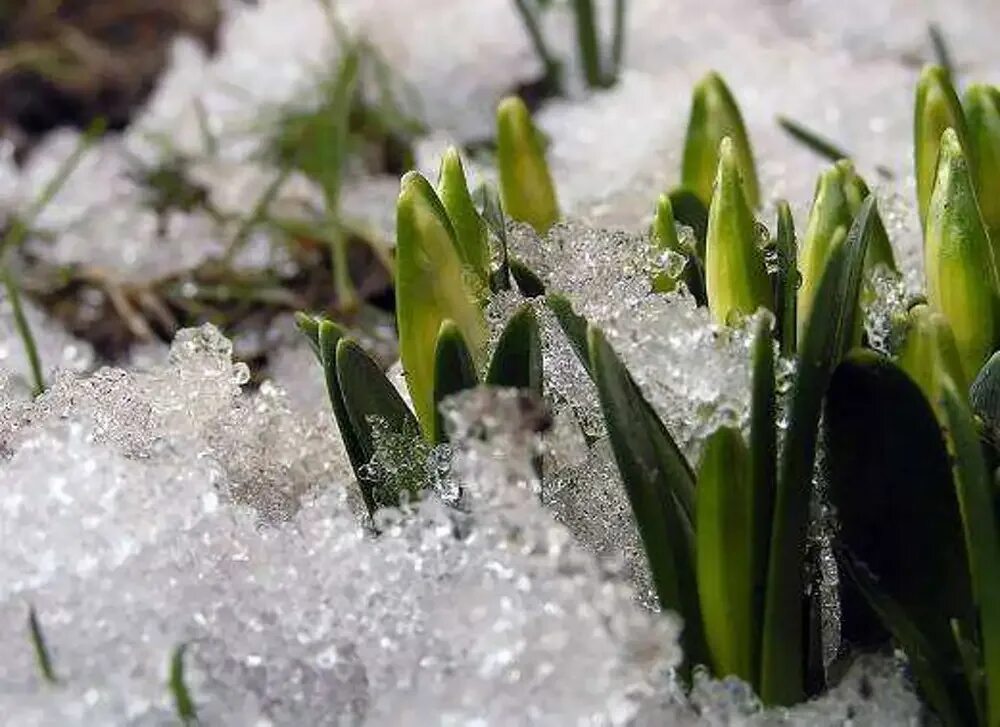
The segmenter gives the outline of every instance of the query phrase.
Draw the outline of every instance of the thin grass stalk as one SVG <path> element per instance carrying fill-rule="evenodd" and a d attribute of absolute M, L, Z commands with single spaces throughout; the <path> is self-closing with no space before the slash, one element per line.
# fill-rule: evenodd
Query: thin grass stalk
<path fill-rule="evenodd" d="M 550 52 L 541 29 L 537 15 L 529 8 L 526 0 L 514 0 L 515 4 L 536 54 L 543 65 L 545 84 L 556 92 L 561 93 L 562 89 L 560 65 Z"/>
<path fill-rule="evenodd" d="M 10 303 L 14 319 L 15 327 L 22 341 L 29 364 L 32 381 L 32 396 L 38 396 L 44 392 L 45 386 L 40 359 L 35 340 L 21 305 L 20 294 L 15 281 L 8 267 L 4 266 L 0 274 L 6 294 Z"/>
<path fill-rule="evenodd" d="M 593 0 L 573 0 L 576 22 L 577 40 L 581 65 L 587 85 L 591 88 L 598 88 L 605 85 L 603 76 L 596 22 Z"/>
<path fill-rule="evenodd" d="M 610 84 L 616 81 L 620 73 L 624 59 L 625 43 L 626 0 L 615 0 L 614 13 L 611 58 L 611 67 L 606 82 Z"/>

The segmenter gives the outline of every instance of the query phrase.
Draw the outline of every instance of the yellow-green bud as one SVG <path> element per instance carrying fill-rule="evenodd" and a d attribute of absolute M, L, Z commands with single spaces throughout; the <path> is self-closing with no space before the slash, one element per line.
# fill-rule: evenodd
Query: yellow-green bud
<path fill-rule="evenodd" d="M 500 102 L 497 113 L 497 159 L 499 170 L 501 196 L 506 213 L 513 219 L 529 224 L 540 234 L 544 234 L 559 218 L 559 210 L 554 186 L 539 138 L 527 108 L 521 98 L 509 97 Z"/>

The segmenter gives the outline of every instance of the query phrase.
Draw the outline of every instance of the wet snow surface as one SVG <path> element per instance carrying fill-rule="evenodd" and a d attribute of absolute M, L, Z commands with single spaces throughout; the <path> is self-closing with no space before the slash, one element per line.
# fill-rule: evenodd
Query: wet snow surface
<path fill-rule="evenodd" d="M 474 392 L 452 401 L 449 485 L 465 492 L 462 509 L 448 507 L 434 494 L 404 512 L 380 513 L 375 531 L 364 526 L 353 478 L 309 351 L 293 337 L 279 334 L 268 383 L 253 392 L 229 342 L 211 326 L 180 332 L 170 351 L 135 350 L 126 369 L 96 369 L 94 352 L 28 305 L 50 389 L 33 403 L 28 397 L 28 368 L 6 299 L 0 306 L 0 626 L 0 722 L 13 725 L 153 725 L 177 723 L 167 677 L 172 653 L 185 643 L 186 680 L 203 725 L 415 725 L 916 724 L 920 706 L 893 661 L 860 662 L 827 697 L 789 711 L 762 711 L 743 684 L 697 676 L 691 697 L 682 696 L 671 675 L 680 658 L 677 617 L 655 613 L 643 559 L 586 374 L 544 311 L 546 388 L 555 426 L 539 441 L 517 426 L 519 410 L 507 394 Z M 913 83 L 921 63 L 930 59 L 927 20 L 941 22 L 963 77 L 996 82 L 994 37 L 1000 10 L 990 2 L 702 0 L 683 2 L 631 1 L 626 67 L 618 87 L 551 103 L 538 113 L 567 221 L 541 240 L 525 228 L 511 228 L 513 248 L 603 329 L 686 452 L 695 457 L 705 436 L 719 424 L 746 425 L 748 375 L 746 333 L 719 329 L 683 295 L 650 297 L 646 229 L 656 195 L 677 182 L 690 87 L 710 67 L 722 72 L 742 105 L 760 166 L 768 226 L 777 197 L 789 198 L 801 229 L 821 160 L 789 139 L 774 123 L 776 113 L 791 116 L 844 145 L 875 189 L 907 281 L 880 280 L 866 323 L 875 345 L 889 345 L 892 312 L 920 282 L 910 151 Z M 30 253 L 53 263 L 91 265 L 135 282 L 189 269 L 223 250 L 237 223 L 176 212 L 161 226 L 134 178 L 134 167 L 183 153 L 219 209 L 246 215 L 276 174 L 260 157 L 268 124 L 283 106 L 317 103 L 317 70 L 337 55 L 337 38 L 314 0 L 261 0 L 257 7 L 228 5 L 219 56 L 207 59 L 193 42 L 179 41 L 159 89 L 127 134 L 98 143 L 35 226 L 47 234 L 28 240 Z M 415 88 L 431 135 L 418 146 L 418 165 L 432 173 L 444 142 L 487 137 L 496 99 L 540 70 L 508 0 L 343 0 L 337 9 L 348 28 L 364 32 Z M 60 131 L 19 170 L 0 141 L 0 216 L 25 211 L 79 140 Z M 344 195 L 345 213 L 391 238 L 395 180 L 352 176 Z M 59 682 L 43 682 L 29 636 L 28 606 L 36 608 Z M 322 196 L 307 179 L 292 178 L 273 205 L 313 204 Z M 494 331 L 522 300 L 512 293 L 494 298 L 488 312 Z M 272 253 L 266 240 L 246 246 L 239 265 L 264 266 Z M 549 20 L 558 46 L 570 49 L 569 31 L 558 9 Z M 531 461 L 545 457 L 546 482 L 536 481 Z M 220 148 L 206 149 L 206 120 Z"/>

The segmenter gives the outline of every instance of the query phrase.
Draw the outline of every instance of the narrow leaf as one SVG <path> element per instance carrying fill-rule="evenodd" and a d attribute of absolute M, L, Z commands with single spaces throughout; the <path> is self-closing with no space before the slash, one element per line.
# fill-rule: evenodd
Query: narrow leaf
<path fill-rule="evenodd" d="M 713 433 L 706 443 L 698 471 L 696 494 L 696 540 L 697 584 L 706 640 L 715 674 L 734 675 L 750 683 L 755 681 L 755 643 L 757 634 L 754 621 L 754 564 L 756 549 L 754 526 L 754 484 L 750 455 L 738 430 L 726 426 Z"/>
<path fill-rule="evenodd" d="M 802 608 L 803 580 L 803 563 L 820 409 L 832 371 L 850 346 L 857 326 L 858 300 L 865 258 L 873 226 L 874 198 L 869 197 L 862 206 L 844 243 L 834 246 L 823 274 L 813 311 L 799 346 L 799 364 L 789 403 L 789 425 L 780 462 L 770 548 L 762 646 L 761 697 L 767 703 L 792 704 L 801 701 L 804 689 Z"/>
<path fill-rule="evenodd" d="M 509 261 L 510 272 L 522 296 L 529 298 L 542 297 L 545 293 L 545 287 L 544 283 L 538 275 L 525 264 L 516 258 L 511 257 Z"/>
<path fill-rule="evenodd" d="M 761 634 L 763 625 L 772 521 L 773 521 L 777 476 L 777 392 L 771 321 L 768 316 L 760 316 L 757 321 L 751 351 L 752 366 L 749 451 L 751 482 L 751 508 L 749 526 L 751 545 L 749 571 L 752 593 L 750 620 L 752 667 L 752 684 L 759 685 Z"/>
<path fill-rule="evenodd" d="M 489 290 L 489 252 L 486 225 L 475 208 L 470 194 L 462 161 L 457 149 L 450 147 L 442 157 L 438 182 L 438 193 L 454 229 L 460 253 L 463 261 L 479 280 L 482 291 Z"/>
<path fill-rule="evenodd" d="M 962 363 L 965 381 L 971 381 L 993 350 L 997 336 L 998 324 L 995 306 L 996 277 L 989 238 L 980 216 L 967 157 L 954 130 L 949 129 L 942 134 L 937 176 L 927 211 L 925 226 L 925 264 L 928 300 L 932 308 L 943 314 L 951 327 Z"/>
<path fill-rule="evenodd" d="M 980 417 L 989 429 L 994 440 L 1000 442 L 1000 352 L 995 352 L 979 372 L 969 391 L 970 404 L 975 414 Z"/>
<path fill-rule="evenodd" d="M 731 323 L 734 316 L 754 314 L 759 307 L 773 308 L 773 298 L 761 249 L 757 243 L 755 221 L 745 198 L 734 143 L 727 137 L 720 143 L 718 172 L 711 204 L 709 208 L 709 221 L 706 242 L 706 289 L 709 308 L 715 321 L 724 325 Z"/>
<path fill-rule="evenodd" d="M 540 396 L 543 388 L 541 337 L 537 319 L 531 304 L 525 304 L 515 312 L 506 325 L 497 343 L 485 380 L 488 385 L 531 390 Z"/>
<path fill-rule="evenodd" d="M 709 205 L 713 192 L 713 185 L 719 163 L 719 150 L 722 140 L 728 136 L 732 141 L 734 157 L 744 192 L 746 202 L 753 209 L 760 205 L 759 187 L 752 149 L 740 111 L 732 94 L 719 74 L 712 72 L 703 78 L 694 89 L 684 149 L 682 168 L 682 184 L 699 198 L 703 204 Z"/>
<path fill-rule="evenodd" d="M 852 216 L 846 195 L 842 169 L 835 165 L 825 170 L 819 177 L 804 237 L 800 248 L 798 262 L 801 278 L 797 301 L 798 315 L 797 338 L 801 341 L 821 281 L 828 262 L 836 233 L 840 229 L 846 230 L 851 223 Z"/>
<path fill-rule="evenodd" d="M 29 633 L 35 653 L 37 665 L 42 676 L 48 683 L 53 684 L 57 683 L 58 679 L 53 668 L 52 662 L 36 611 L 32 605 L 29 609 Z"/>
<path fill-rule="evenodd" d="M 509 97 L 500 103 L 497 113 L 497 158 L 500 180 L 500 189 L 504 208 L 513 219 L 529 224 L 540 234 L 544 234 L 559 218 L 559 210 L 552 178 L 528 110 L 523 101 L 516 97 Z"/>
<path fill-rule="evenodd" d="M 704 663 L 707 656 L 697 592 L 692 524 L 679 502 L 679 496 L 686 496 L 695 489 L 690 470 L 670 436 L 658 421 L 651 421 L 645 401 L 635 384 L 598 329 L 590 328 L 588 334 L 591 366 L 611 444 L 643 543 L 661 607 L 678 611 L 685 620 L 685 628 L 681 640 L 689 663 Z"/>
<path fill-rule="evenodd" d="M 499 195 L 495 187 L 489 184 L 483 184 L 479 188 L 478 194 L 482 218 L 500 245 L 500 266 L 491 276 L 490 285 L 491 291 L 509 290 L 511 286 L 510 275 L 510 266 L 507 235 L 507 225 Z"/>
<path fill-rule="evenodd" d="M 870 270 L 877 265 L 882 265 L 893 271 L 897 270 L 893 249 L 886 229 L 880 215 L 876 209 L 876 216 L 873 222 L 873 232 L 866 260 L 866 270 Z M 858 173 L 851 162 L 847 160 L 842 160 L 836 164 L 843 176 L 844 192 L 852 220 L 859 211 L 862 203 L 871 193 L 869 187 Z"/>
<path fill-rule="evenodd" d="M 941 414 L 940 406 L 941 386 L 946 375 L 964 390 L 964 374 L 955 339 L 945 317 L 924 304 L 918 304 L 910 309 L 907 315 L 907 327 L 906 336 L 898 357 L 899 365 L 921 389 L 936 411 Z"/>
<path fill-rule="evenodd" d="M 485 353 L 487 333 L 484 317 L 467 282 L 454 231 L 443 206 L 427 181 L 412 171 L 403 177 L 397 210 L 396 308 L 401 358 L 417 417 L 425 433 L 431 438 L 435 425 L 435 413 L 433 396 L 435 343 L 442 323 L 446 318 L 455 321 L 478 366 Z"/>
<path fill-rule="evenodd" d="M 953 61 L 941 28 L 937 23 L 930 23 L 928 26 L 928 33 L 932 44 L 937 65 L 941 67 L 949 79 L 954 82 L 955 77 Z"/>
<path fill-rule="evenodd" d="M 980 212 L 991 241 L 994 262 L 1000 262 L 1000 96 L 996 88 L 974 83 L 965 91 L 964 104 L 969 136 L 968 153 L 975 159 L 974 180 Z"/>
<path fill-rule="evenodd" d="M 964 524 L 965 540 L 972 580 L 972 589 L 979 616 L 981 649 L 985 680 L 987 725 L 1000 724 L 1000 577 L 1000 531 L 997 526 L 990 475 L 983 459 L 974 422 L 963 397 L 951 382 L 947 382 L 943 388 L 943 406 L 948 424 L 948 432 L 954 452 L 955 484 Z"/>
<path fill-rule="evenodd" d="M 849 159 L 851 155 L 838 145 L 794 120 L 780 115 L 777 119 L 779 126 L 795 139 L 814 152 L 832 162 L 836 162 L 843 159 Z"/>
<path fill-rule="evenodd" d="M 585 318 L 575 313 L 569 300 L 560 294 L 551 293 L 546 296 L 546 304 L 555 316 L 563 332 L 583 365 L 593 377 L 587 335 L 588 324 Z"/>
<path fill-rule="evenodd" d="M 182 644 L 173 651 L 170 663 L 169 686 L 174 702 L 176 714 L 182 724 L 189 725 L 197 723 L 197 713 L 196 708 L 185 681 L 184 655 L 186 650 L 186 644 Z"/>
<path fill-rule="evenodd" d="M 420 428 L 409 408 L 375 362 L 361 347 L 344 337 L 336 345 L 336 371 L 345 410 L 355 434 L 363 462 L 367 465 L 375 454 L 376 442 L 375 426 L 380 424 L 390 431 L 417 441 L 420 437 Z M 373 480 L 370 468 L 362 466 L 359 476 L 359 484 L 371 511 L 381 506 L 399 506 L 401 493 L 392 491 L 384 483 Z M 411 498 L 420 494 L 415 491 L 410 491 Z"/>
<path fill-rule="evenodd" d="M 442 324 L 436 341 L 435 358 L 434 398 L 436 418 L 432 441 L 439 443 L 446 441 L 446 436 L 443 418 L 440 409 L 442 401 L 447 397 L 460 391 L 473 388 L 479 383 L 475 365 L 460 331 L 453 321 L 445 320 Z"/>
<path fill-rule="evenodd" d="M 940 143 L 945 130 L 951 128 L 955 130 L 958 142 L 964 149 L 970 149 L 965 117 L 954 88 L 946 70 L 939 66 L 928 66 L 923 71 L 917 84 L 914 123 L 914 165 L 916 177 L 918 208 L 922 225 L 926 220 L 935 178 Z"/>
<path fill-rule="evenodd" d="M 679 223 L 690 227 L 694 232 L 697 245 L 696 251 L 699 258 L 703 263 L 705 256 L 705 248 L 709 217 L 707 203 L 701 201 L 697 195 L 683 187 L 672 190 L 668 195 L 675 220 Z"/>
<path fill-rule="evenodd" d="M 779 323 L 778 329 L 782 356 L 789 357 L 795 354 L 796 347 L 797 299 L 800 279 L 797 260 L 797 245 L 791 209 L 786 201 L 782 200 L 777 203 L 777 236 L 778 272 L 775 282 L 775 310 Z"/>

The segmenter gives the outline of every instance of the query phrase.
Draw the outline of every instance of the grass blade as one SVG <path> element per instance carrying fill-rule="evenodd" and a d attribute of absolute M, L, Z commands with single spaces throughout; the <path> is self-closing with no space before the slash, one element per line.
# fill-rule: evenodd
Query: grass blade
<path fill-rule="evenodd" d="M 924 225 L 934 183 L 942 134 L 949 128 L 953 128 L 963 149 L 970 149 L 969 136 L 963 111 L 950 78 L 941 66 L 929 66 L 923 70 L 917 85 L 914 120 L 914 166 L 916 178 L 918 209 L 922 226 Z"/>
<path fill-rule="evenodd" d="M 447 440 L 443 419 L 440 409 L 442 401 L 447 397 L 460 391 L 476 387 L 479 382 L 475 364 L 459 329 L 453 321 L 446 319 L 442 324 L 437 339 L 435 351 L 434 402 L 436 419 L 435 427 L 431 440 L 439 444 Z"/>
<path fill-rule="evenodd" d="M 195 705 L 185 682 L 185 675 L 184 656 L 187 645 L 183 643 L 173 651 L 170 662 L 169 687 L 174 699 L 176 713 L 182 724 L 189 725 L 197 723 L 197 713 Z"/>
<path fill-rule="evenodd" d="M 529 298 L 536 298 L 545 295 L 545 287 L 544 283 L 538 275 L 522 262 L 514 257 L 509 259 L 510 272 L 522 296 Z"/>
<path fill-rule="evenodd" d="M 35 339 L 22 307 L 19 290 L 13 277 L 8 267 L 4 265 L 1 273 L 6 294 L 10 303 L 16 329 L 24 347 L 30 370 L 32 382 L 32 395 L 37 397 L 45 391 L 45 384 L 39 355 Z"/>
<path fill-rule="evenodd" d="M 543 388 L 541 339 L 537 318 L 530 304 L 524 304 L 510 319 L 502 332 L 492 357 L 485 381 L 489 385 L 531 390 L 540 396 Z"/>
<path fill-rule="evenodd" d="M 446 210 L 455 231 L 459 250 L 465 263 L 479 279 L 483 293 L 488 289 L 489 279 L 489 252 L 486 225 L 476 210 L 469 192 L 465 172 L 458 150 L 451 146 L 442 157 L 439 175 L 438 190 L 441 201 Z"/>
<path fill-rule="evenodd" d="M 825 138 L 798 122 L 785 116 L 778 116 L 777 121 L 780 127 L 796 140 L 822 157 L 834 162 L 844 159 L 850 159 L 850 154 L 837 144 Z"/>
<path fill-rule="evenodd" d="M 583 74 L 588 86 L 592 88 L 599 88 L 606 85 L 602 66 L 593 0 L 573 0 L 572 4 L 574 9 L 577 45 Z"/>
<path fill-rule="evenodd" d="M 53 668 L 52 662 L 36 611 L 32 605 L 29 609 L 29 632 L 36 658 L 37 665 L 41 674 L 46 681 L 51 684 L 57 683 L 58 679 Z"/>
<path fill-rule="evenodd" d="M 533 10 L 529 8 L 527 0 L 513 0 L 533 47 L 544 69 L 544 78 L 547 89 L 557 94 L 562 93 L 562 76 L 561 65 L 554 57 L 550 51 L 541 30 L 539 19 Z"/>
<path fill-rule="evenodd" d="M 803 665 L 803 561 L 821 404 L 832 372 L 851 344 L 857 326 L 858 300 L 867 248 L 872 234 L 875 200 L 870 196 L 864 203 L 844 243 L 834 247 L 823 275 L 813 312 L 799 346 L 800 358 L 789 405 L 789 424 L 780 464 L 770 548 L 762 646 L 761 697 L 766 703 L 792 704 L 802 700 L 804 686 Z"/>
<path fill-rule="evenodd" d="M 955 69 L 950 51 L 940 26 L 933 22 L 928 25 L 928 32 L 932 45 L 936 62 L 945 72 L 949 78 L 954 82 L 955 77 Z"/>

